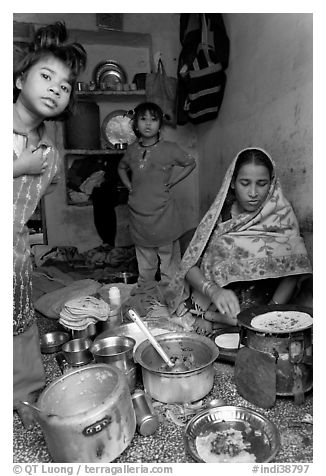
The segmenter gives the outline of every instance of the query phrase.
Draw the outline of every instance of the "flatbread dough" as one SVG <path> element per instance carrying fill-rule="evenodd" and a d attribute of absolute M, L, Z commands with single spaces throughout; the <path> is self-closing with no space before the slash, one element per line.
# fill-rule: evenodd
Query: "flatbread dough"
<path fill-rule="evenodd" d="M 240 336 L 239 333 L 225 333 L 218 335 L 215 339 L 215 344 L 219 347 L 227 349 L 238 349 L 239 345 Z M 243 347 L 242 343 L 241 345 L 240 343 L 240 347 Z"/>
<path fill-rule="evenodd" d="M 260 331 L 267 332 L 292 332 L 302 330 L 312 325 L 313 321 L 312 317 L 308 314 L 303 312 L 293 311 L 273 311 L 254 317 L 251 321 L 251 326 L 256 329 Z"/>
<path fill-rule="evenodd" d="M 255 455 L 246 450 L 247 446 L 243 440 L 242 432 L 238 430 L 230 429 L 219 432 L 212 432 L 205 436 L 197 436 L 195 442 L 198 455 L 205 463 L 251 463 L 256 461 Z M 226 445 L 232 442 L 233 445 L 238 447 L 239 451 L 238 455 L 232 456 L 227 453 L 223 453 L 217 454 L 211 450 L 213 441 L 220 435 L 226 439 Z"/>

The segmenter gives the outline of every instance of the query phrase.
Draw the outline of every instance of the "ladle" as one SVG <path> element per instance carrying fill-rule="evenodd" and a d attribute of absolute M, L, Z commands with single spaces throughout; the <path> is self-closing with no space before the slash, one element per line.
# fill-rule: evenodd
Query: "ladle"
<path fill-rule="evenodd" d="M 26 401 L 20 401 L 20 403 L 35 410 L 43 415 L 47 416 L 48 417 L 59 416 L 56 414 L 50 413 L 48 414 L 35 405 L 32 404 Z"/>
<path fill-rule="evenodd" d="M 171 369 L 175 367 L 173 363 L 165 352 L 161 346 L 157 341 L 153 335 L 142 321 L 138 314 L 133 309 L 129 309 L 128 311 L 128 315 L 129 315 L 133 322 L 135 322 L 142 331 L 146 336 L 153 346 L 157 351 L 163 359 L 165 362 Z"/>

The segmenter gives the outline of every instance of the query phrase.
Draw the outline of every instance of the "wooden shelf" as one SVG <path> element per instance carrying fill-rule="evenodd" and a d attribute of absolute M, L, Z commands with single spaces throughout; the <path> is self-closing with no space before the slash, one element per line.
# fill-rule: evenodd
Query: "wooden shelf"
<path fill-rule="evenodd" d="M 145 90 L 136 90 L 122 91 L 108 90 L 104 91 L 100 90 L 97 90 L 93 91 L 76 91 L 76 97 L 80 99 L 85 98 L 95 98 L 102 97 L 106 98 L 115 97 L 121 97 L 125 98 L 126 96 L 130 97 L 131 96 L 142 96 L 146 95 Z"/>
<path fill-rule="evenodd" d="M 68 154 L 75 155 L 111 155 L 124 154 L 126 150 L 108 149 L 93 150 L 91 149 L 65 149 L 64 152 L 67 156 Z"/>
<path fill-rule="evenodd" d="M 82 44 L 96 45 L 100 44 L 109 45 L 116 45 L 138 47 L 151 47 L 151 35 L 146 33 L 136 33 L 117 30 L 85 30 L 69 29 L 69 35 L 70 39 L 74 41 L 79 42 Z"/>

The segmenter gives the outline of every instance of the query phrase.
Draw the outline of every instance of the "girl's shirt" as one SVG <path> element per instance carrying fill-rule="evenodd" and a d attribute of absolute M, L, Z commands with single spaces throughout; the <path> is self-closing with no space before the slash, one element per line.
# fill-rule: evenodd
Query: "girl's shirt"
<path fill-rule="evenodd" d="M 26 223 L 32 216 L 36 208 L 39 201 L 46 191 L 47 187 L 52 183 L 56 183 L 59 179 L 60 161 L 59 153 L 47 135 L 43 124 L 39 130 L 41 138 L 38 145 L 42 146 L 46 155 L 47 167 L 43 174 L 35 175 L 24 175 L 14 178 L 13 183 L 13 280 L 14 287 L 13 290 L 14 306 L 13 304 L 14 335 L 24 332 L 34 321 L 34 314 L 32 296 L 32 266 L 30 258 L 29 233 Z M 13 160 L 17 159 L 23 150 L 27 146 L 28 136 L 25 131 L 24 126 L 14 108 L 13 155 Z"/>
<path fill-rule="evenodd" d="M 183 232 L 182 221 L 168 186 L 175 166 L 185 167 L 194 163 L 194 159 L 176 144 L 168 141 L 160 141 L 153 146 L 145 147 L 137 142 L 129 146 L 122 160 L 123 165 L 131 171 L 132 192 L 130 193 L 128 202 L 130 213 L 130 231 L 136 245 L 147 247 L 160 246 L 167 244 L 177 239 Z"/>

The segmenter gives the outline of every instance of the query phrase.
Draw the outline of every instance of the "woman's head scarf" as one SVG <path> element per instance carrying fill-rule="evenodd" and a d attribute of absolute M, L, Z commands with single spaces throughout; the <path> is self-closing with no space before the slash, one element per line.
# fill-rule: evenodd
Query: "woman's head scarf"
<path fill-rule="evenodd" d="M 200 267 L 205 278 L 216 283 L 222 287 L 232 282 L 249 281 L 310 273 L 311 267 L 305 246 L 299 231 L 298 222 L 291 205 L 284 196 L 279 181 L 275 175 L 275 165 L 272 159 L 263 149 L 255 148 L 249 148 L 239 152 L 227 170 L 220 190 L 210 208 L 201 221 L 183 257 L 177 273 L 167 289 L 166 298 L 171 312 L 175 311 L 180 303 L 190 294 L 185 278 L 188 271 L 200 261 Z M 227 198 L 237 161 L 241 153 L 253 149 L 262 151 L 270 161 L 273 169 L 269 191 L 263 204 L 255 211 L 250 213 L 245 212 L 222 223 L 221 214 L 223 206 Z"/>

